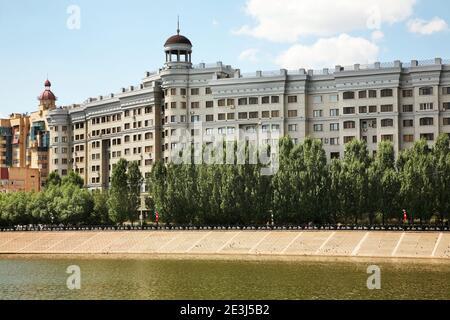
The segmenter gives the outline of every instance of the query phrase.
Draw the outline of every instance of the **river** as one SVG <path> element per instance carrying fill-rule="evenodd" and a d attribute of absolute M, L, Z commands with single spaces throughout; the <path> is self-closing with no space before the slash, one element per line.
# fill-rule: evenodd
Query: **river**
<path fill-rule="evenodd" d="M 309 259 L 286 261 L 255 260 L 185 259 L 168 258 L 162 259 L 148 259 L 140 257 L 58 257 L 0 256 L 0 299 L 160 299 L 164 300 L 181 299 L 193 300 L 202 299 L 223 299 L 227 300 L 248 299 L 252 300 L 271 299 L 444 299 L 450 299 L 450 262 L 438 263 L 419 261 L 393 261 L 387 260 L 376 263 L 369 260 Z M 379 266 L 381 273 L 381 290 L 369 290 L 366 283 L 369 276 L 366 269 L 373 264 Z M 66 273 L 68 266 L 79 266 L 81 289 L 69 290 L 66 282 L 70 275 Z"/>

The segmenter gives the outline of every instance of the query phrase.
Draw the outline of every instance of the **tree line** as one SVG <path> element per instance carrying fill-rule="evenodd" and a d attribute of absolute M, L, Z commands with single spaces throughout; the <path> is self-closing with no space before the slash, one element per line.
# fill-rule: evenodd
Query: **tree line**
<path fill-rule="evenodd" d="M 344 158 L 328 162 L 321 141 L 307 138 L 303 143 L 295 145 L 288 136 L 279 141 L 278 169 L 272 177 L 262 174 L 263 164 L 250 164 L 250 151 L 246 148 L 245 155 L 246 161 L 239 163 L 234 153 L 235 163 L 195 164 L 194 160 L 186 164 L 165 164 L 157 161 L 145 183 L 148 194 L 145 198 L 145 205 L 150 215 L 149 220 L 154 220 L 154 213 L 158 212 L 161 222 L 179 224 L 218 225 L 304 224 L 369 223 L 383 224 L 401 222 L 405 209 L 412 221 L 424 223 L 434 222 L 441 223 L 448 222 L 450 210 L 450 151 L 448 135 L 441 135 L 432 148 L 423 140 L 416 142 L 413 147 L 400 153 L 396 159 L 393 143 L 386 141 L 380 142 L 375 156 L 371 156 L 365 142 L 354 140 L 346 145 Z M 141 204 L 141 193 L 144 180 L 137 163 L 121 159 L 113 168 L 109 191 L 91 191 L 83 188 L 83 179 L 72 171 L 62 179 L 55 173 L 50 174 L 46 187 L 39 193 L 0 193 L 0 226 L 35 224 L 95 225 L 119 224 L 138 221 Z M 223 157 L 229 159 L 224 148 Z"/>
<path fill-rule="evenodd" d="M 55 172 L 50 173 L 46 186 L 41 192 L 0 193 L 0 226 L 49 224 L 56 225 L 104 225 L 121 224 L 127 221 L 134 221 L 138 219 L 139 214 L 141 187 L 143 180 L 138 164 L 121 159 L 114 167 L 111 179 L 111 187 L 109 191 L 96 190 L 92 191 L 85 189 L 83 180 L 79 175 L 72 171 L 63 179 Z"/>
<path fill-rule="evenodd" d="M 417 141 L 413 147 L 400 153 L 396 159 L 393 143 L 386 141 L 380 142 L 376 155 L 370 155 L 366 142 L 354 140 L 345 145 L 345 157 L 327 162 L 326 154 L 321 141 L 308 138 L 301 144 L 295 145 L 290 137 L 284 137 L 279 142 L 279 169 L 273 176 L 261 175 L 261 164 L 200 164 L 166 165 L 160 162 L 155 165 L 147 182 L 147 188 L 150 192 L 152 204 L 166 222 L 182 224 L 207 224 L 244 225 L 273 223 L 278 224 L 333 224 L 374 223 L 381 224 L 402 222 L 404 209 L 412 222 L 428 223 L 432 221 L 442 223 L 450 217 L 450 152 L 448 135 L 441 135 L 432 148 L 425 140 Z"/>

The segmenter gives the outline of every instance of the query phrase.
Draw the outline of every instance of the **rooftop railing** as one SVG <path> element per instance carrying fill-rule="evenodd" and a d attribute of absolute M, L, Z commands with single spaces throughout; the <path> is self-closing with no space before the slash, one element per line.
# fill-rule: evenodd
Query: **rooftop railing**
<path fill-rule="evenodd" d="M 355 71 L 374 70 L 387 69 L 401 67 L 404 69 L 408 69 L 414 67 L 421 67 L 439 65 L 450 65 L 450 59 L 443 60 L 437 57 L 436 59 L 424 60 L 419 61 L 415 60 L 405 63 L 399 61 L 387 62 L 377 62 L 369 64 L 357 64 L 350 66 L 341 66 L 339 65 L 332 69 L 325 68 L 320 70 L 310 70 L 306 71 L 305 69 L 289 70 L 285 73 L 288 75 L 303 75 L 307 74 L 310 76 L 317 76 L 332 75 L 339 72 L 348 72 Z M 283 69 L 276 71 L 258 71 L 251 73 L 245 73 L 241 74 L 241 78 L 254 78 L 263 77 L 278 76 L 283 74 Z"/>
<path fill-rule="evenodd" d="M 219 61 L 215 63 L 201 63 L 194 65 L 193 66 L 194 69 L 202 69 L 213 68 L 222 67 L 224 66 L 222 62 Z"/>

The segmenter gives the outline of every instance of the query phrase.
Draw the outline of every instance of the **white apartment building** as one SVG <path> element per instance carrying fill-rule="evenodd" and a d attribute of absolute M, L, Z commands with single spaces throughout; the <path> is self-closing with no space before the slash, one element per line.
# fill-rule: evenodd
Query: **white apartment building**
<path fill-rule="evenodd" d="M 120 93 L 90 98 L 84 104 L 58 108 L 48 113 L 47 118 L 50 129 L 50 170 L 65 175 L 71 168 L 80 174 L 89 188 L 108 188 L 113 165 L 121 158 L 139 162 L 143 174 L 147 175 L 156 160 L 171 161 L 175 150 L 196 141 L 203 143 L 224 137 L 229 140 L 243 139 L 242 132 L 252 134 L 261 143 L 277 144 L 279 136 L 290 135 L 297 144 L 307 137 L 321 139 L 329 159 L 343 156 L 345 144 L 353 139 L 362 139 L 367 141 L 370 152 L 375 154 L 379 142 L 383 140 L 393 141 L 396 152 L 411 147 L 414 141 L 423 138 L 433 143 L 442 132 L 450 135 L 450 62 L 438 58 L 428 61 L 381 63 L 348 67 L 337 66 L 333 69 L 317 71 L 300 69 L 294 71 L 282 70 L 267 72 L 258 71 L 253 74 L 241 74 L 240 70 L 219 62 L 211 65 L 201 64 L 194 66 L 192 62 L 192 42 L 178 32 L 164 43 L 165 64 L 158 72 L 148 73 L 138 86 L 124 87 Z"/>

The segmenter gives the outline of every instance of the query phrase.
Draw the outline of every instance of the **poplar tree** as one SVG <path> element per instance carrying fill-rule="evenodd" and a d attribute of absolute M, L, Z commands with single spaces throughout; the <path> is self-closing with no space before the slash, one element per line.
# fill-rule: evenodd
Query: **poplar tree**
<path fill-rule="evenodd" d="M 290 137 L 283 137 L 279 142 L 279 168 L 272 181 L 273 183 L 273 199 L 272 206 L 275 223 L 279 224 L 293 222 L 295 221 L 295 216 L 297 209 L 294 204 L 295 202 L 297 190 L 293 184 L 293 172 L 291 169 L 291 152 L 294 147 L 293 143 Z"/>
<path fill-rule="evenodd" d="M 433 159 L 430 148 L 425 140 L 421 140 L 416 142 L 412 148 L 403 152 L 399 160 L 401 187 L 401 193 L 404 210 L 406 209 L 413 221 L 418 218 L 422 222 L 431 218 L 434 204 L 434 194 L 432 181 L 434 172 L 433 163 Z"/>
<path fill-rule="evenodd" d="M 377 154 L 369 169 L 369 194 L 368 194 L 370 213 L 381 213 L 382 217 L 382 223 L 385 224 L 386 218 L 388 219 L 401 217 L 402 213 L 399 201 L 400 201 L 399 196 L 401 187 L 398 173 L 396 169 L 394 145 L 388 141 L 384 141 L 379 144 Z M 371 223 L 373 223 L 373 217 L 371 217 Z"/>
<path fill-rule="evenodd" d="M 139 209 L 141 206 L 141 192 L 143 181 L 144 180 L 141 171 L 140 171 L 138 162 L 133 161 L 129 164 L 127 174 L 128 196 L 128 204 L 127 217 L 129 221 L 133 222 L 137 220 L 139 216 Z"/>
<path fill-rule="evenodd" d="M 439 217 L 440 222 L 443 223 L 445 218 L 449 219 L 450 209 L 450 199 L 449 195 L 450 187 L 450 148 L 449 146 L 450 142 L 448 134 L 441 134 L 439 137 L 432 151 L 433 163 L 433 171 L 432 188 L 435 196 L 434 199 L 434 211 Z"/>
<path fill-rule="evenodd" d="M 300 191 L 301 201 L 301 207 L 304 216 L 303 221 L 312 222 L 322 223 L 327 220 L 326 213 L 322 200 L 326 198 L 327 168 L 327 161 L 325 152 L 321 140 L 307 138 L 303 144 L 303 167 L 304 169 L 300 177 L 302 186 Z"/>
<path fill-rule="evenodd" d="M 111 179 L 110 197 L 108 201 L 109 213 L 112 220 L 116 223 L 122 224 L 126 221 L 128 217 L 129 203 L 129 192 L 127 172 L 128 162 L 124 159 L 120 159 L 113 168 Z"/>
<path fill-rule="evenodd" d="M 167 187 L 167 169 L 165 165 L 162 161 L 157 161 L 152 168 L 150 175 L 146 182 L 147 189 L 151 198 L 152 198 L 154 205 L 154 209 L 159 213 L 161 220 L 167 222 L 171 222 L 169 214 L 166 210 L 167 210 L 167 193 L 166 195 Z"/>
<path fill-rule="evenodd" d="M 353 140 L 345 146 L 345 154 L 342 163 L 342 167 L 341 188 L 342 196 L 341 200 L 342 210 L 347 219 L 353 219 L 354 223 L 356 224 L 368 210 L 368 202 L 367 198 L 368 192 L 368 175 L 369 159 L 367 145 L 365 142 L 361 141 Z"/>

